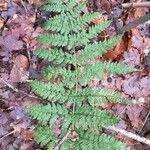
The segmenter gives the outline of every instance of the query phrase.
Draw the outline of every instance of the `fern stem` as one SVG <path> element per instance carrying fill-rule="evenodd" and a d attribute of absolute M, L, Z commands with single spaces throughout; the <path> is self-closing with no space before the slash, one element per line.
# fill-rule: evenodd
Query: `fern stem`
<path fill-rule="evenodd" d="M 64 137 L 60 140 L 54 148 L 53 150 L 59 150 L 61 145 L 62 145 L 67 138 L 71 131 L 69 129 L 68 131 Z"/>
<path fill-rule="evenodd" d="M 76 81 L 75 88 L 76 95 L 77 95 L 78 89 L 78 83 L 77 70 L 77 66 L 78 68 L 77 63 L 77 59 L 75 55 L 75 77 Z M 75 113 L 75 101 L 74 99 L 73 108 L 73 117 Z M 73 131 L 75 128 L 75 123 L 73 119 Z M 74 52 L 75 54 L 75 49 Z"/>

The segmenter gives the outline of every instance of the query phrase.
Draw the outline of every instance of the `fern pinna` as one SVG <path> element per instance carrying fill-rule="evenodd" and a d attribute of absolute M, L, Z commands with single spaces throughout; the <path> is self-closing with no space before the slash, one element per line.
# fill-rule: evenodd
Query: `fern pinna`
<path fill-rule="evenodd" d="M 95 39 L 100 32 L 104 30 L 110 25 L 110 21 L 95 25 L 91 21 L 100 15 L 100 14 L 96 12 L 91 13 L 87 11 L 85 1 L 73 0 L 48 0 L 44 6 L 44 10 L 52 12 L 53 16 L 43 24 L 47 33 L 39 36 L 38 41 L 43 44 L 45 48 L 38 49 L 34 52 L 37 56 L 50 62 L 51 65 L 44 71 L 44 77 L 43 81 L 33 80 L 31 82 L 32 90 L 44 99 L 44 103 L 30 107 L 27 110 L 32 117 L 38 120 L 38 126 L 37 124 L 35 139 L 39 145 L 46 146 L 48 150 L 55 149 L 59 145 L 60 150 L 101 150 L 123 150 L 128 149 L 128 147 L 113 137 L 102 133 L 100 129 L 117 123 L 118 118 L 106 110 L 100 109 L 104 107 L 97 107 L 100 106 L 105 106 L 110 102 L 118 102 L 127 103 L 126 99 L 121 97 L 120 94 L 115 91 L 109 90 L 104 88 L 100 88 L 89 86 L 94 79 L 102 79 L 107 75 L 123 74 L 135 71 L 135 69 L 120 63 L 107 62 L 107 61 L 97 63 L 93 61 L 95 58 L 100 57 L 108 50 L 117 44 L 120 38 L 119 36 L 108 39 L 101 42 Z M 57 120 L 61 120 L 61 133 L 56 135 L 54 128 Z M 71 138 L 72 133 L 76 134 L 76 138 Z"/>

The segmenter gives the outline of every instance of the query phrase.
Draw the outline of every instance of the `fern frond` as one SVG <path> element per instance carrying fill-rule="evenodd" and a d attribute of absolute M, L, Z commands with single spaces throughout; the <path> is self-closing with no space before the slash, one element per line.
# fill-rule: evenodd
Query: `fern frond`
<path fill-rule="evenodd" d="M 50 124 L 48 125 L 52 126 L 56 120 L 60 117 L 65 118 L 65 116 L 70 115 L 67 113 L 69 113 L 67 109 L 61 105 L 60 104 L 56 104 L 52 103 L 51 105 L 50 103 L 46 105 L 41 104 L 37 105 L 36 105 L 31 108 L 26 109 L 26 110 L 32 117 L 32 118 L 36 119 L 41 123 L 45 125 Z"/>
<path fill-rule="evenodd" d="M 109 90 L 105 88 L 99 88 L 93 87 L 95 88 L 86 88 L 82 90 L 81 95 L 87 98 L 88 101 L 90 105 L 94 107 L 95 106 L 97 105 L 104 106 L 111 102 L 112 103 L 120 103 L 129 104 L 129 100 L 126 99 L 122 97 L 120 93 L 119 93 L 114 90 Z"/>
<path fill-rule="evenodd" d="M 56 136 L 50 127 L 44 126 L 46 127 L 38 126 L 36 129 L 35 135 L 35 139 L 37 143 L 41 145 L 42 147 L 45 146 L 50 150 L 51 150 L 53 149 L 55 144 L 56 144 L 57 140 L 57 137 Z"/>
<path fill-rule="evenodd" d="M 47 5 L 46 3 L 43 7 L 44 10 L 48 11 L 61 13 L 62 12 L 70 12 L 74 11 L 74 13 L 80 13 L 80 12 L 85 10 L 86 6 L 86 4 L 87 3 L 83 2 L 78 3 L 77 0 L 66 1 L 66 0 L 65 1 L 59 0 L 55 1 L 51 0 L 53 1 L 47 1 Z"/>
<path fill-rule="evenodd" d="M 104 31 L 108 26 L 109 28 L 109 26 L 111 22 L 110 21 L 106 21 L 100 24 L 96 25 L 95 25 L 89 28 L 88 31 L 87 35 L 85 35 L 89 38 L 87 39 L 91 39 L 97 36 L 100 32 Z"/>
<path fill-rule="evenodd" d="M 39 42 L 47 45 L 51 45 L 60 47 L 64 46 L 63 47 L 68 45 L 68 43 L 69 39 L 67 35 L 55 34 L 44 34 L 40 36 L 39 35 L 38 40 Z"/>
<path fill-rule="evenodd" d="M 124 144 L 120 141 L 113 137 L 109 135 L 103 134 L 95 133 L 91 131 L 88 131 L 84 132 L 84 131 L 80 129 L 81 130 L 77 130 L 77 132 L 79 135 L 79 139 L 75 141 L 73 141 L 69 140 L 69 139 L 65 141 L 61 147 L 61 150 L 88 150 L 86 149 L 93 150 L 130 150 L 130 148 L 125 144 Z M 114 144 L 109 144 L 112 143 Z"/>
<path fill-rule="evenodd" d="M 73 56 L 73 55 L 63 51 L 62 49 L 52 49 L 48 48 L 50 49 L 37 49 L 35 52 L 36 55 L 40 58 L 42 58 L 51 62 L 52 61 L 57 64 L 63 64 L 61 63 L 66 64 L 71 64 L 75 62 L 75 56 Z"/>
<path fill-rule="evenodd" d="M 52 80 L 58 77 L 61 77 L 62 79 L 63 84 L 70 89 L 74 87 L 76 83 L 76 80 L 74 72 L 69 69 L 67 69 L 64 67 L 48 67 L 45 71 L 44 73 L 46 78 L 49 80 Z"/>
<path fill-rule="evenodd" d="M 46 99 L 51 102 L 54 102 L 59 101 L 59 103 L 63 103 L 68 99 L 70 92 L 66 90 L 65 89 L 63 85 L 64 84 L 55 84 L 48 82 L 50 83 L 46 83 L 35 80 L 33 80 L 32 82 L 31 80 L 31 85 L 34 92 L 37 93 L 37 94 L 45 99 Z"/>
<path fill-rule="evenodd" d="M 44 34 L 38 37 L 38 41 L 41 43 L 54 46 L 63 47 L 67 47 L 70 51 L 70 49 L 75 48 L 75 47 L 81 45 L 79 46 L 85 45 L 90 41 L 85 37 L 87 36 L 82 36 L 86 33 L 80 33 L 78 34 L 67 34 L 69 35 L 65 34 L 64 35 L 58 34 Z"/>
<path fill-rule="evenodd" d="M 86 130 L 89 128 L 93 129 L 97 129 L 102 127 L 106 127 L 117 123 L 118 121 L 118 119 L 113 115 L 109 112 L 107 111 L 102 111 L 95 107 L 96 108 L 92 108 L 86 105 L 87 106 L 82 106 L 82 110 L 81 108 L 77 108 L 75 111 L 73 118 L 73 119 L 75 126 L 77 129 L 82 127 L 85 131 Z"/>
<path fill-rule="evenodd" d="M 97 42 L 90 45 L 91 44 L 87 45 L 86 46 L 82 52 L 81 50 L 81 53 L 78 59 L 78 62 L 81 64 L 91 60 L 97 57 L 100 57 L 111 48 L 115 46 L 118 42 L 119 40 L 120 42 L 120 36 L 116 37 L 114 37 L 108 40 L 106 40 L 102 42 Z"/>
<path fill-rule="evenodd" d="M 81 68 L 78 72 L 80 77 L 79 80 L 79 81 L 81 85 L 85 85 L 89 82 L 90 82 L 94 79 L 99 79 L 99 80 L 103 79 L 106 75 L 107 73 L 107 76 L 120 74 L 124 74 L 129 73 L 135 71 L 136 71 L 136 69 L 132 67 L 130 67 L 126 65 L 120 63 L 106 62 L 107 61 L 103 62 L 94 64 L 85 65 L 87 66 Z"/>
<path fill-rule="evenodd" d="M 61 13 L 61 14 L 56 16 L 45 22 L 44 26 L 46 30 L 56 31 L 61 33 L 63 34 L 67 34 L 73 32 L 79 33 L 77 32 L 82 31 L 84 26 L 90 23 L 93 19 L 93 17 L 95 17 L 99 16 L 99 13 L 94 13 L 89 15 L 85 14 L 81 16 L 77 17 L 79 18 L 74 17 L 75 14 L 67 14 Z M 91 27 L 90 33 L 95 32 L 100 33 L 100 31 L 102 31 L 102 26 L 104 30 L 104 25 L 101 26 L 101 27 L 97 27 L 96 26 L 97 30 L 95 30 L 92 28 Z M 105 24 L 107 24 L 107 28 L 108 27 L 110 23 L 108 22 L 104 23 Z M 99 26 L 101 25 L 97 25 Z M 101 29 L 98 29 L 99 28 Z"/>
<path fill-rule="evenodd" d="M 118 122 L 118 118 L 108 111 L 99 109 L 98 106 L 103 106 L 108 105 L 109 102 L 113 103 L 118 102 L 127 103 L 127 100 L 115 91 L 99 88 L 89 86 L 89 83 L 93 80 L 97 79 L 101 80 L 106 76 L 129 73 L 137 70 L 120 63 L 106 62 L 96 63 L 92 60 L 101 56 L 110 49 L 117 44 L 121 37 L 119 36 L 100 42 L 96 36 L 110 25 L 110 20 L 96 25 L 92 23 L 94 19 L 100 15 L 98 12 L 92 13 L 88 12 L 86 8 L 86 1 L 76 0 L 46 0 L 46 3 L 43 8 L 47 11 L 52 12 L 51 19 L 47 20 L 44 25 L 46 30 L 46 33 L 39 36 L 37 40 L 48 48 L 43 48 L 36 50 L 35 54 L 41 58 L 50 61 L 50 66 L 44 72 L 44 81 L 40 81 L 34 80 L 30 82 L 33 91 L 45 100 L 44 103 L 27 108 L 27 112 L 31 115 L 31 117 L 37 120 L 39 125 L 36 130 L 36 140 L 38 144 L 45 146 L 50 150 L 52 150 L 64 135 L 70 131 L 74 131 L 79 135 L 79 139 L 72 141 L 68 139 L 64 142 L 60 148 L 62 150 L 117 150 L 127 150 L 126 146 L 114 138 L 107 135 L 91 132 L 94 131 L 99 131 L 101 128 L 116 124 Z M 59 137 L 56 137 L 54 129 L 55 124 L 58 119 L 61 119 L 61 132 Z"/>

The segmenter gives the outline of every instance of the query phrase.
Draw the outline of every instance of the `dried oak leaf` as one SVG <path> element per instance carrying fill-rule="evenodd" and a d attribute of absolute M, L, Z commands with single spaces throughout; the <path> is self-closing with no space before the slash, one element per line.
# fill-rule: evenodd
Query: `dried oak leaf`
<path fill-rule="evenodd" d="M 28 67 L 29 69 L 29 62 L 27 57 L 21 54 L 20 54 L 15 58 L 14 62 L 13 67 L 10 73 L 10 80 L 13 82 L 22 82 L 27 80 L 29 76 Z"/>

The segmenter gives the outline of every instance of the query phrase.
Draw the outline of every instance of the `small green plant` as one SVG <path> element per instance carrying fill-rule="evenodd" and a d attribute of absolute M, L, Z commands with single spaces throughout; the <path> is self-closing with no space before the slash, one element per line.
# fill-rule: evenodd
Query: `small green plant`
<path fill-rule="evenodd" d="M 119 74 L 123 74 L 135 71 L 135 69 L 120 63 L 106 62 L 107 61 L 96 63 L 94 59 L 101 56 L 108 50 L 117 44 L 121 36 L 111 38 L 103 41 L 99 41 L 95 39 L 100 32 L 104 30 L 110 25 L 110 21 L 95 25 L 91 21 L 101 14 L 96 12 L 92 13 L 87 12 L 86 7 L 86 3 L 82 1 L 72 0 L 48 0 L 44 6 L 45 10 L 53 12 L 54 16 L 45 22 L 44 26 L 48 33 L 40 36 L 37 40 L 48 48 L 43 48 L 36 50 L 35 54 L 41 58 L 50 61 L 51 65 L 44 71 L 44 77 L 43 81 L 39 81 L 35 80 L 31 81 L 31 84 L 33 91 L 43 98 L 43 104 L 35 105 L 27 109 L 27 111 L 32 117 L 38 121 L 38 126 L 37 124 L 35 139 L 41 146 L 46 146 L 48 150 L 55 149 L 59 146 L 61 150 L 125 150 L 129 148 L 126 145 L 109 135 L 104 134 L 101 129 L 115 124 L 118 122 L 118 118 L 108 111 L 101 109 L 110 102 L 113 103 L 117 102 L 122 103 L 127 103 L 126 99 L 121 97 L 120 94 L 114 91 L 103 88 L 92 87 L 90 84 L 95 78 L 101 80 L 106 76 Z M 61 132 L 59 135 L 55 133 L 54 128 L 57 120 L 61 120 Z M 70 137 L 73 133 L 77 136 L 75 139 Z"/>

